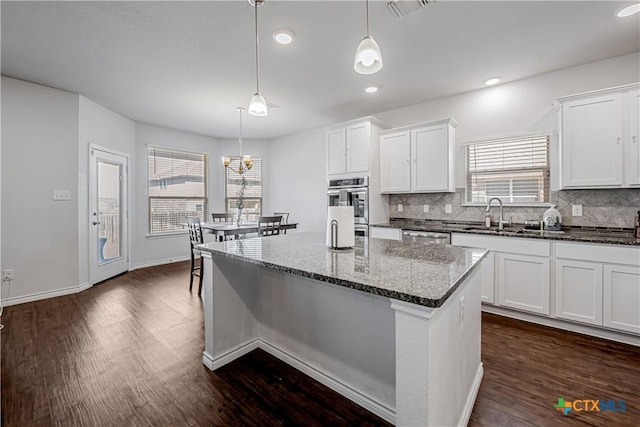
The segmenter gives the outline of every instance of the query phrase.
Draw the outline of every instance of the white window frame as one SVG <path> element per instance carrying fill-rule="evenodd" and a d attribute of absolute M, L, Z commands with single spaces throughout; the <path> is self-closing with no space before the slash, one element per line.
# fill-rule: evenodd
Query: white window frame
<path fill-rule="evenodd" d="M 471 190 L 469 187 L 469 146 L 479 146 L 487 144 L 505 142 L 513 140 L 532 138 L 547 138 L 547 163 L 546 168 L 541 168 L 536 170 L 541 170 L 548 174 L 546 178 L 547 186 L 545 196 L 547 200 L 542 202 L 512 202 L 506 199 L 500 198 L 503 202 L 504 206 L 517 207 L 548 207 L 552 205 L 550 200 L 551 182 L 551 142 L 552 134 L 549 132 L 539 132 L 535 133 L 519 134 L 491 138 L 487 138 L 465 142 L 463 145 L 464 149 L 465 182 L 464 186 L 465 190 L 462 206 L 486 206 L 487 202 L 469 202 L 469 193 Z M 510 182 L 510 188 L 513 189 L 513 179 Z"/>
<path fill-rule="evenodd" d="M 165 199 L 203 200 L 203 220 L 207 222 L 208 208 L 209 203 L 208 196 L 209 164 L 208 154 L 206 153 L 180 148 L 158 146 L 156 145 L 147 145 L 146 155 L 147 173 L 146 177 L 147 183 L 146 187 L 147 191 L 147 232 L 146 237 L 149 238 L 188 234 L 188 229 L 157 232 L 151 232 L 151 207 L 152 199 L 161 199 L 164 197 L 151 196 L 149 190 L 149 151 L 152 149 L 180 152 L 195 155 L 204 156 L 204 197 L 179 197 L 175 196 L 169 197 Z M 186 224 L 186 217 L 184 221 Z"/>
<path fill-rule="evenodd" d="M 257 216 L 262 216 L 263 208 L 263 196 L 262 198 L 264 187 L 263 182 L 263 159 L 259 157 L 253 157 L 255 163 L 260 162 L 260 197 L 244 197 L 245 201 L 259 201 L 260 210 Z M 224 190 L 225 194 L 225 212 L 236 215 L 236 210 L 229 210 L 229 201 L 239 199 L 234 195 L 228 195 L 228 182 L 229 170 L 225 168 Z M 231 165 L 236 165 L 240 162 L 240 157 L 236 155 L 237 156 L 229 156 L 231 159 Z"/>

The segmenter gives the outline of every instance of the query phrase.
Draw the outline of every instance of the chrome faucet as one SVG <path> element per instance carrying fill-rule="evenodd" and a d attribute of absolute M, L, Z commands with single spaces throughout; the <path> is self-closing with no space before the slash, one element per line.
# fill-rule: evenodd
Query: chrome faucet
<path fill-rule="evenodd" d="M 500 209 L 499 216 L 499 220 L 498 224 L 499 230 L 502 230 L 510 225 L 510 221 L 506 220 L 504 220 L 503 215 L 503 203 L 501 199 L 496 197 L 495 197 L 489 200 L 484 212 L 488 213 L 490 210 L 491 204 L 494 200 L 498 200 Z"/>

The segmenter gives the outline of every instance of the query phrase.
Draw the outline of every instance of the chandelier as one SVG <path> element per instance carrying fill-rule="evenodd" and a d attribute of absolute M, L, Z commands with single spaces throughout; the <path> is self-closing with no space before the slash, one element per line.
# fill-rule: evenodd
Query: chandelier
<path fill-rule="evenodd" d="M 242 144 L 242 115 L 244 108 L 240 107 L 236 107 L 239 112 L 239 139 L 238 137 L 240 155 L 239 156 L 239 161 L 237 167 L 231 166 L 232 160 L 231 156 L 222 156 L 221 161 L 225 168 L 228 168 L 233 171 L 240 175 L 249 170 L 250 170 L 253 165 L 253 160 L 251 155 L 243 155 Z"/>

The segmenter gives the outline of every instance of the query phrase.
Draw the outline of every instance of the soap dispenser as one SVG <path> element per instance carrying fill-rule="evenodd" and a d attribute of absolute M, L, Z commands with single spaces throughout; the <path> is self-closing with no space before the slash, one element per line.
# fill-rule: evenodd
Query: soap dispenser
<path fill-rule="evenodd" d="M 543 219 L 544 229 L 550 231 L 561 231 L 562 225 L 562 218 L 560 212 L 556 209 L 556 205 L 552 205 L 550 208 L 545 211 L 543 215 Z"/>

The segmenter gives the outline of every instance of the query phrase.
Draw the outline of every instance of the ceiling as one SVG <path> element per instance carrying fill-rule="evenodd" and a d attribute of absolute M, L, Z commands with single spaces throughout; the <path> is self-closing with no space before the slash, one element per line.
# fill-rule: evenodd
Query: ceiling
<path fill-rule="evenodd" d="M 365 31 L 365 3 L 361 1 L 267 1 L 259 10 L 260 58 L 260 90 L 269 103 L 279 105 L 265 118 L 246 117 L 244 137 L 268 139 L 483 87 L 485 78 L 501 75 L 504 83 L 559 69 L 640 51 L 640 15 L 621 19 L 614 16 L 616 11 L 633 2 L 597 1 L 560 1 L 466 2 L 442 0 L 399 19 L 394 19 L 380 0 L 370 2 L 371 33 L 382 47 L 384 68 L 374 75 L 359 75 L 353 71 L 353 54 Z M 253 7 L 245 0 L 228 1 L 87 2 L 1 2 L 1 71 L 5 75 L 78 93 L 133 120 L 222 138 L 238 136 L 238 114 L 235 107 L 246 106 L 255 89 Z M 277 45 L 271 37 L 274 30 L 286 27 L 296 35 L 293 43 L 287 46 Z M 366 94 L 363 89 L 371 84 L 381 87 L 377 94 Z"/>

